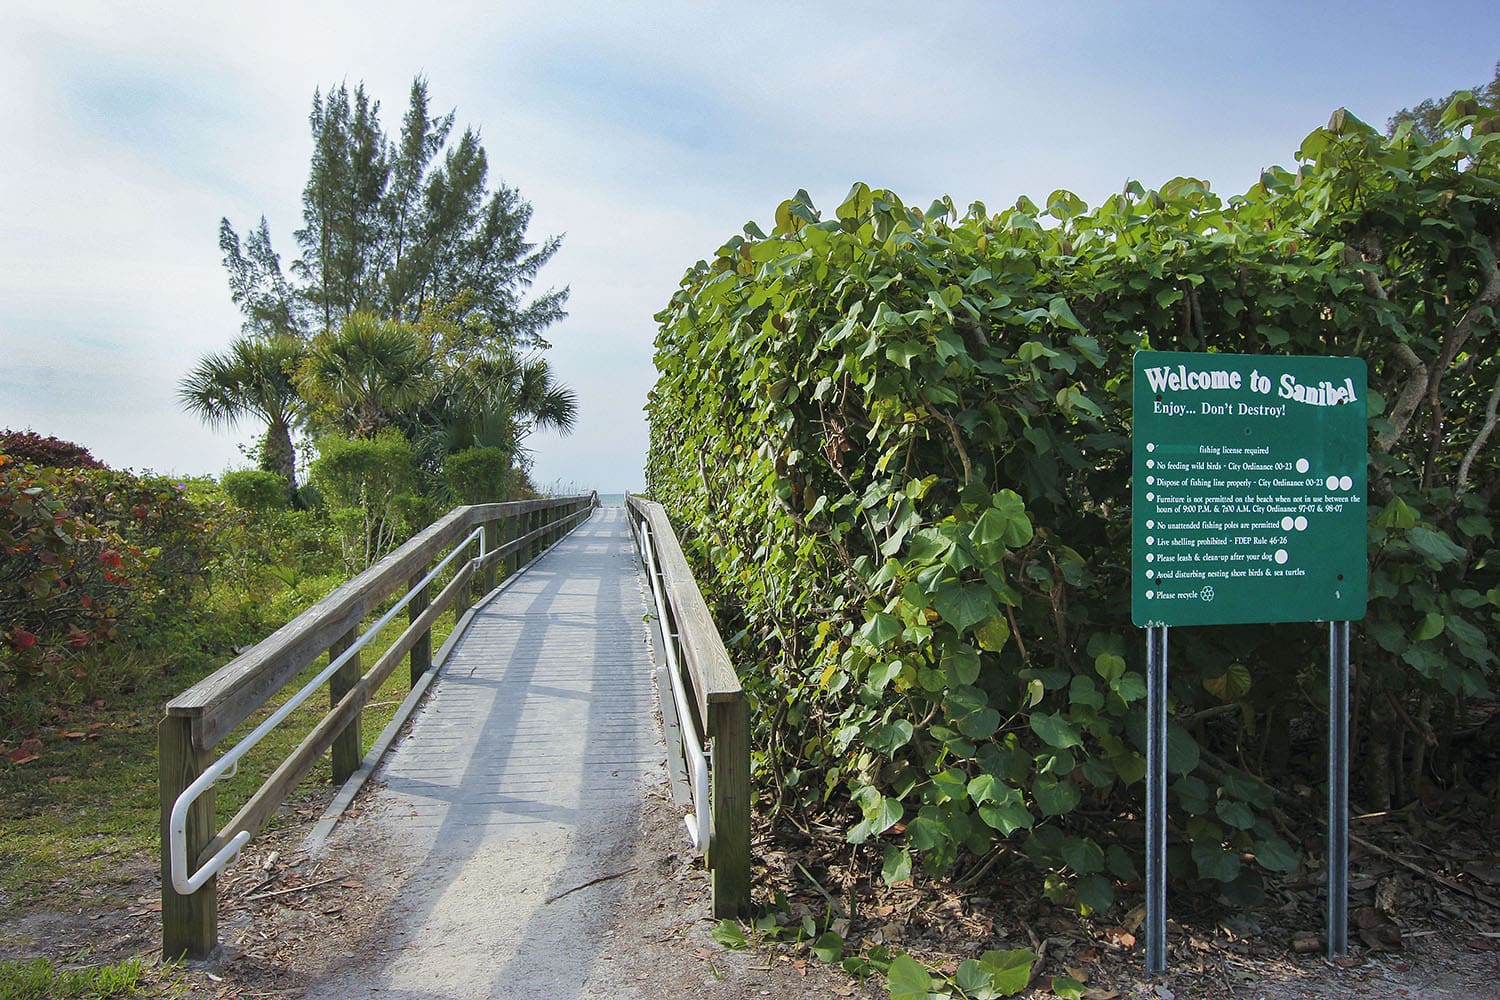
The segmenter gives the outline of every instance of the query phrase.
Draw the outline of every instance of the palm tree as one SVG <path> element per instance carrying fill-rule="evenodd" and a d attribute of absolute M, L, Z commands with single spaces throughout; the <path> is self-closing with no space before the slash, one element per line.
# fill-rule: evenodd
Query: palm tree
<path fill-rule="evenodd" d="M 419 451 L 421 464 L 429 477 L 429 489 L 444 490 L 441 471 L 448 456 L 473 448 L 499 448 L 509 456 L 512 467 L 527 467 L 526 454 L 522 442 L 537 427 L 549 427 L 567 435 L 576 423 L 577 403 L 573 390 L 554 381 L 548 364 L 541 358 L 520 358 L 511 349 L 491 346 L 476 355 L 450 349 L 436 377 L 436 389 L 428 402 L 410 417 L 409 432 Z"/>
<path fill-rule="evenodd" d="M 337 327 L 313 339 L 298 379 L 298 386 L 313 409 L 314 419 L 321 419 L 356 437 L 373 438 L 379 431 L 426 401 L 433 394 L 432 349 L 427 337 L 406 323 L 382 319 L 376 313 L 354 312 Z"/>
<path fill-rule="evenodd" d="M 556 382 L 545 358 L 523 359 L 505 351 L 472 358 L 442 371 L 440 391 L 435 394 L 423 420 L 429 434 L 436 433 L 443 442 L 443 452 L 449 453 L 470 447 L 499 446 L 514 454 L 522 450 L 522 442 L 536 427 L 547 427 L 567 435 L 576 423 L 577 403 L 573 390 Z"/>
<path fill-rule="evenodd" d="M 291 337 L 277 336 L 268 338 L 244 337 L 234 342 L 226 353 L 208 355 L 179 383 L 179 399 L 184 408 L 212 427 L 227 427 L 246 417 L 258 418 L 267 425 L 262 451 L 262 466 L 285 477 L 290 493 L 295 493 L 295 454 L 290 433 L 301 412 L 301 399 L 293 379 L 304 356 L 304 344 Z"/>

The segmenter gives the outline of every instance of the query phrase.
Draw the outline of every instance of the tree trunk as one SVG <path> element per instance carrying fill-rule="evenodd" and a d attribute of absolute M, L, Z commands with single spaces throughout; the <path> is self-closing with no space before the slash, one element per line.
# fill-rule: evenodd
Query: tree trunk
<path fill-rule="evenodd" d="M 262 449 L 261 464 L 263 469 L 280 475 L 286 480 L 289 499 L 295 499 L 297 492 L 297 485 L 295 477 L 295 451 L 291 440 L 290 429 L 286 424 L 277 422 L 270 425 L 267 430 Z"/>

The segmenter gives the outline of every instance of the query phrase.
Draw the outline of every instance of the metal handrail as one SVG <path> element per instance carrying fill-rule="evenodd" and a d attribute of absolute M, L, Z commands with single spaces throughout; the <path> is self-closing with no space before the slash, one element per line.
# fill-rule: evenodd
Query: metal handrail
<path fill-rule="evenodd" d="M 169 817 L 170 874 L 173 887 L 179 894 L 190 895 L 235 860 L 243 847 L 252 838 L 250 831 L 240 831 L 193 874 L 187 872 L 186 830 L 189 811 L 194 802 L 221 778 L 237 769 L 239 759 L 281 723 L 377 635 L 415 596 L 443 571 L 455 557 L 477 539 L 479 551 L 474 560 L 482 560 L 485 554 L 484 527 L 478 527 L 453 547 L 452 551 L 326 667 L 242 740 L 212 764 L 175 799 Z"/>
<path fill-rule="evenodd" d="M 650 581 L 668 663 L 669 679 L 680 723 L 681 742 L 691 764 L 690 785 L 695 814 L 693 818 L 682 817 L 695 850 L 707 851 L 710 841 L 709 754 L 702 746 L 693 719 L 693 710 L 687 697 L 676 650 L 678 633 L 668 630 L 665 600 L 661 591 L 656 558 L 649 525 L 642 522 L 639 533 L 641 554 Z"/>

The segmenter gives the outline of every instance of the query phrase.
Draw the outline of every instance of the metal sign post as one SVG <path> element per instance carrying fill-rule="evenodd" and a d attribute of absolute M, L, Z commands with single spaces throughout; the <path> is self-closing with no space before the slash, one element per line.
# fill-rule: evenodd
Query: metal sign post
<path fill-rule="evenodd" d="M 1166 970 L 1165 902 L 1166 888 L 1166 793 L 1167 777 L 1166 724 L 1167 720 L 1166 701 L 1168 658 L 1168 631 L 1166 626 L 1148 627 L 1147 682 L 1148 719 L 1147 742 L 1146 875 L 1146 966 L 1149 974 Z"/>
<path fill-rule="evenodd" d="M 1165 910 L 1166 834 L 1167 629 L 1172 626 L 1330 621 L 1330 730 L 1328 824 L 1328 954 L 1347 953 L 1349 621 L 1363 618 L 1367 599 L 1367 373 L 1359 358 L 1289 357 L 1140 351 L 1134 359 L 1131 594 L 1133 623 L 1147 629 L 1146 961 L 1148 973 L 1166 970 Z"/>
<path fill-rule="evenodd" d="M 1348 864 L 1349 679 L 1350 622 L 1330 622 L 1329 714 L 1330 721 L 1328 772 L 1328 835 L 1327 856 L 1328 876 L 1327 954 L 1331 957 L 1346 955 L 1348 951 L 1347 930 Z"/>

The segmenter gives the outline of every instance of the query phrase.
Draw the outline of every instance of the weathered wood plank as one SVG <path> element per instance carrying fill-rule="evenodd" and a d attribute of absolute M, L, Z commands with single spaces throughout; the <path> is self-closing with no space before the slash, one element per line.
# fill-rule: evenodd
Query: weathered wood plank
<path fill-rule="evenodd" d="M 737 697 L 716 701 L 710 707 L 710 734 L 713 740 L 713 762 L 711 784 L 711 839 L 708 856 L 712 885 L 712 913 L 717 918 L 747 916 L 750 910 L 751 893 L 750 803 L 751 799 L 749 710 L 747 697 L 741 691 Z"/>
<path fill-rule="evenodd" d="M 507 560 L 541 540 L 550 529 L 546 527 L 542 527 L 499 545 L 494 550 L 488 551 L 482 559 L 478 560 L 477 567 L 481 572 L 486 571 L 502 560 Z M 585 509 L 568 516 L 579 520 L 591 512 L 591 509 Z"/>
<path fill-rule="evenodd" d="M 195 893 L 185 896 L 174 891 L 171 878 L 169 824 L 171 811 L 179 795 L 199 777 L 212 761 L 211 753 L 197 749 L 192 743 L 190 719 L 168 716 L 161 721 L 159 728 L 160 866 L 162 890 L 163 959 L 176 960 L 186 956 L 199 959 L 207 957 L 217 943 L 216 879 L 210 879 Z M 211 787 L 190 807 L 186 831 L 187 858 L 195 858 L 210 838 L 214 821 L 214 791 Z"/>
<path fill-rule="evenodd" d="M 308 734 L 298 746 L 215 837 L 198 853 L 199 864 L 211 857 L 242 830 L 257 835 L 273 813 L 334 741 L 342 725 L 355 718 L 406 655 L 412 645 L 468 586 L 473 576 L 472 563 L 465 563 L 415 623 L 410 624 L 363 676 L 359 678 L 332 709 Z"/>
<path fill-rule="evenodd" d="M 634 523 L 638 519 L 650 533 L 665 602 L 663 632 L 675 631 L 704 733 L 713 741 L 711 792 L 711 833 L 707 860 L 712 873 L 712 907 L 715 918 L 747 915 L 750 907 L 750 725 L 748 701 L 664 509 L 657 503 L 632 496 L 626 499 Z"/>
<path fill-rule="evenodd" d="M 414 638 L 410 652 L 410 684 L 415 685 L 419 680 L 432 666 L 432 639 L 430 626 Z M 407 607 L 407 612 L 409 625 L 415 625 L 429 606 L 431 595 L 431 583 L 415 591 Z M 428 570 L 426 566 L 421 571 L 413 576 L 408 584 L 408 590 L 415 589 Z"/>
<path fill-rule="evenodd" d="M 690 569 L 664 509 L 659 503 L 632 496 L 627 501 L 633 511 L 644 520 L 650 531 L 663 581 L 666 600 L 670 603 L 685 662 L 692 680 L 700 719 L 705 727 L 709 725 L 709 705 L 719 700 L 732 700 L 741 687 L 724 644 Z"/>
<path fill-rule="evenodd" d="M 361 740 L 361 714 L 357 712 L 336 735 L 331 746 L 332 779 L 335 784 L 341 784 L 358 769 L 362 755 Z M 343 698 L 361 678 L 360 653 L 356 651 L 329 680 L 330 710 L 337 707 Z M 358 638 L 360 630 L 356 627 L 337 640 L 329 647 L 328 654 L 331 661 L 344 653 Z"/>
<path fill-rule="evenodd" d="M 580 496 L 468 506 L 453 510 L 374 565 L 328 595 L 265 640 L 169 702 L 166 713 L 192 717 L 194 742 L 199 748 L 211 747 L 273 696 L 280 688 L 365 616 L 375 606 L 470 531 L 475 524 L 497 518 L 533 517 L 537 511 L 589 499 Z"/>
<path fill-rule="evenodd" d="M 486 553 L 492 552 L 499 547 L 500 525 L 499 521 L 486 521 L 484 525 L 484 542 Z M 495 560 L 487 559 L 479 577 L 481 581 L 479 589 L 483 593 L 487 593 L 495 587 L 496 581 Z"/>
<path fill-rule="evenodd" d="M 247 652 L 169 702 L 167 713 L 192 717 L 194 744 L 200 748 L 211 747 L 268 700 L 308 664 L 353 627 L 383 598 L 464 535 L 468 528 L 467 509 L 461 507 L 433 524 L 389 556 L 334 591 Z"/>

